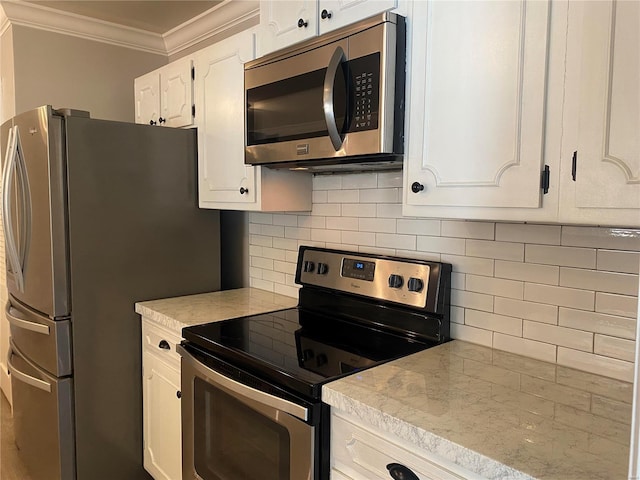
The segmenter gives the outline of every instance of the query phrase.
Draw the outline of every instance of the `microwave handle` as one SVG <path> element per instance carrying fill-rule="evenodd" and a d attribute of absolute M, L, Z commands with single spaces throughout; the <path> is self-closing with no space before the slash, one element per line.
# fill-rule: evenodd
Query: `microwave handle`
<path fill-rule="evenodd" d="M 345 55 L 343 49 L 338 46 L 334 52 L 329 63 L 325 76 L 323 88 L 323 104 L 326 124 L 331 141 L 335 150 L 338 151 L 342 146 L 343 140 L 338 129 L 335 118 L 333 98 L 334 94 L 334 85 L 337 71 L 341 64 L 345 59 Z"/>

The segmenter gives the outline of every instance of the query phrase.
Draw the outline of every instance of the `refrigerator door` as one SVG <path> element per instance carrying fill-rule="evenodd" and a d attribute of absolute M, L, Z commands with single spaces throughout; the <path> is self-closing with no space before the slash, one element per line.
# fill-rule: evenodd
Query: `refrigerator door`
<path fill-rule="evenodd" d="M 67 376 L 72 373 L 71 340 L 71 323 L 69 319 L 54 321 L 22 305 L 10 296 L 5 312 L 10 325 L 11 337 L 13 342 L 27 358 L 49 373 L 57 377 Z"/>
<path fill-rule="evenodd" d="M 61 118 L 53 114 L 51 107 L 46 106 L 21 114 L 2 126 L 3 193 L 2 198 L 3 223 L 5 236 L 7 271 L 7 285 L 9 293 L 22 303 L 53 319 L 69 315 L 69 277 L 67 264 L 65 171 L 63 151 L 64 147 Z"/>
<path fill-rule="evenodd" d="M 11 377 L 13 396 L 13 411 L 16 445 L 33 480 L 75 480 L 75 473 L 72 391 L 73 387 L 71 378 L 60 379 L 51 376 L 32 363 L 16 348 L 12 341 L 7 362 Z"/>

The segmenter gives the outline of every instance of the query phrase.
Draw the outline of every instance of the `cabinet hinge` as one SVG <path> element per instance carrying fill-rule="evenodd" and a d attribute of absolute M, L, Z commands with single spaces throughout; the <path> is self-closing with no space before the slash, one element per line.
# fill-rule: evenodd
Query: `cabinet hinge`
<path fill-rule="evenodd" d="M 549 190 L 550 178 L 550 169 L 548 165 L 545 165 L 543 170 L 541 173 L 541 189 L 543 190 L 543 194 L 547 194 Z"/>
<path fill-rule="evenodd" d="M 193 104 L 192 107 L 192 117 L 195 118 L 195 114 L 196 110 L 195 104 Z"/>
<path fill-rule="evenodd" d="M 577 163 L 577 151 L 575 151 L 573 152 L 572 161 L 572 167 L 571 172 L 573 181 L 575 182 L 576 181 Z"/>
<path fill-rule="evenodd" d="M 192 80 L 195 80 L 195 67 L 192 67 L 191 70 L 191 76 Z"/>

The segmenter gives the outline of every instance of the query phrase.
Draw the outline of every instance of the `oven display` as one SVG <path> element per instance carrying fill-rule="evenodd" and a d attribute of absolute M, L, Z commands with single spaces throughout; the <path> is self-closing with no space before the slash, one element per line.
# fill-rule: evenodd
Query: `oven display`
<path fill-rule="evenodd" d="M 373 281 L 374 279 L 375 262 L 374 262 L 344 258 L 342 264 L 342 276 L 345 277 L 369 281 Z"/>

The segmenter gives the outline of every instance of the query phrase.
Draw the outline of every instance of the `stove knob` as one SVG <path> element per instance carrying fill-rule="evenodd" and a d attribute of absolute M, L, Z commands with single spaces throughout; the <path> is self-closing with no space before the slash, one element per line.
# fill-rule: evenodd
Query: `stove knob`
<path fill-rule="evenodd" d="M 327 274 L 328 270 L 328 265 L 323 263 L 318 263 L 317 273 L 322 275 Z"/>
<path fill-rule="evenodd" d="M 407 287 L 408 285 L 408 290 L 412 292 L 419 292 L 423 289 L 424 285 L 423 281 L 418 278 L 412 277 L 408 280 Z"/>
<path fill-rule="evenodd" d="M 313 272 L 315 268 L 315 265 L 313 261 L 304 261 L 303 266 L 303 271 L 306 272 Z"/>
<path fill-rule="evenodd" d="M 316 358 L 316 362 L 318 367 L 323 366 L 323 365 L 327 364 L 328 360 L 327 356 L 324 354 L 319 354 Z"/>
<path fill-rule="evenodd" d="M 388 283 L 389 287 L 394 288 L 400 288 L 403 284 L 403 277 L 399 275 L 395 274 L 391 274 L 388 279 Z"/>

